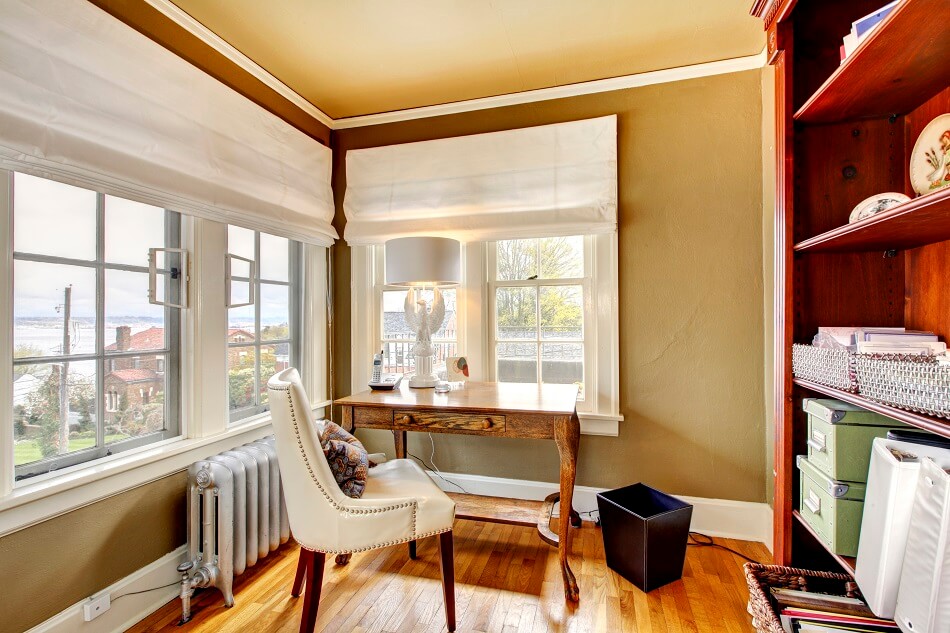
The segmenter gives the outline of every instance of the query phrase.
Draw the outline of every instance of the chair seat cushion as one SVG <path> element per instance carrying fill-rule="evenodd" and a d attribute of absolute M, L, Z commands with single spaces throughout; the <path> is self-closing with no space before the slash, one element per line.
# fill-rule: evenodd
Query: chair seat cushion
<path fill-rule="evenodd" d="M 410 497 L 417 499 L 418 508 L 416 518 L 416 534 L 420 536 L 446 531 L 452 529 L 455 513 L 455 504 L 416 463 L 406 459 L 397 459 L 379 465 L 370 470 L 363 496 L 363 500 L 380 500 Z"/>
<path fill-rule="evenodd" d="M 366 449 L 358 439 L 338 425 L 330 421 L 324 421 L 320 435 L 321 446 L 336 482 L 343 493 L 352 498 L 358 498 L 363 495 L 370 463 Z"/>

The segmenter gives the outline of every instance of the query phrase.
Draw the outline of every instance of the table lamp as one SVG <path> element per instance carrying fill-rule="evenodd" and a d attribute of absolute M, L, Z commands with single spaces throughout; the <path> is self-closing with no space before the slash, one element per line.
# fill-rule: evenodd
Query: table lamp
<path fill-rule="evenodd" d="M 415 358 L 415 370 L 408 384 L 413 388 L 432 388 L 438 381 L 433 368 L 435 350 L 430 337 L 442 327 L 445 315 L 445 305 L 439 287 L 457 286 L 461 282 L 460 265 L 460 243 L 453 239 L 437 237 L 409 237 L 389 240 L 385 244 L 385 281 L 387 285 L 408 288 L 404 308 L 407 325 L 417 334 L 411 352 Z M 433 288 L 432 306 L 428 306 L 422 298 L 422 289 Z"/>

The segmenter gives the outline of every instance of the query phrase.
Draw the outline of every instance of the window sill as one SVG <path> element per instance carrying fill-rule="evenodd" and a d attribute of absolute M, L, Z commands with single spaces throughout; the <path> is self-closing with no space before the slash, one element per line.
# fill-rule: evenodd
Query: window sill
<path fill-rule="evenodd" d="M 615 437 L 619 435 L 619 424 L 625 418 L 621 415 L 598 414 L 592 413 L 578 412 L 581 428 L 581 434 L 586 435 L 606 436 Z"/>
<path fill-rule="evenodd" d="M 252 421 L 245 423 L 213 436 L 201 438 L 181 438 L 147 446 L 135 451 L 131 451 L 28 480 L 0 499 L 0 537 L 161 478 L 187 468 L 193 462 L 243 443 L 250 442 L 270 434 L 270 416 L 261 416 Z"/>

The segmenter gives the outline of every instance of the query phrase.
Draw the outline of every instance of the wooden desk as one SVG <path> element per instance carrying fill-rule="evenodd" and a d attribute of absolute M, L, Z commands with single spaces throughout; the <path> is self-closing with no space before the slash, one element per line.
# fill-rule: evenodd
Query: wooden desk
<path fill-rule="evenodd" d="M 462 389 L 442 394 L 430 389 L 410 389 L 405 379 L 400 388 L 393 391 L 366 391 L 336 400 L 335 404 L 342 406 L 342 426 L 351 431 L 355 428 L 387 429 L 394 433 L 396 456 L 406 458 L 406 439 L 408 431 L 462 434 L 514 438 L 551 439 L 555 441 L 560 457 L 560 493 L 547 498 L 537 525 L 542 538 L 558 547 L 566 599 L 578 601 L 578 586 L 568 562 L 570 531 L 572 523 L 579 527 L 579 517 L 572 506 L 580 428 L 575 408 L 578 391 L 576 385 L 549 385 L 486 383 L 470 382 Z M 495 511 L 480 518 L 475 511 L 467 511 L 465 517 L 524 524 L 523 508 L 520 518 L 500 519 Z M 550 512 L 558 498 L 561 502 L 558 534 L 554 535 L 549 528 Z"/>

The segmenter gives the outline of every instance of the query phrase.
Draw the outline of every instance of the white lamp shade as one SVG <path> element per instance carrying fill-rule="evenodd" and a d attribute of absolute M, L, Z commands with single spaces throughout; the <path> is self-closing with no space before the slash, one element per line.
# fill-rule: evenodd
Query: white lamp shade
<path fill-rule="evenodd" d="M 453 239 L 437 237 L 407 237 L 390 240 L 385 243 L 385 281 L 387 285 L 404 286 L 424 286 L 429 287 L 458 285 L 461 281 L 460 262 L 460 242 Z"/>

